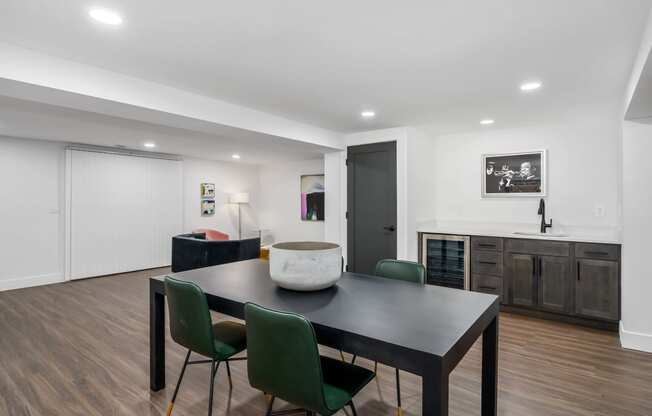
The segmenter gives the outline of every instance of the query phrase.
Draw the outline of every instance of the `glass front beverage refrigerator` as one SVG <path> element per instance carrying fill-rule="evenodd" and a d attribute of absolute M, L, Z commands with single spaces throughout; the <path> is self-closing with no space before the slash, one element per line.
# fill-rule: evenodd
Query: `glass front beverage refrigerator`
<path fill-rule="evenodd" d="M 420 261 L 426 268 L 427 284 L 437 285 L 442 286 L 466 290 L 470 290 L 470 237 L 465 236 L 442 234 L 430 234 L 422 233 L 420 241 L 420 251 L 419 255 Z"/>

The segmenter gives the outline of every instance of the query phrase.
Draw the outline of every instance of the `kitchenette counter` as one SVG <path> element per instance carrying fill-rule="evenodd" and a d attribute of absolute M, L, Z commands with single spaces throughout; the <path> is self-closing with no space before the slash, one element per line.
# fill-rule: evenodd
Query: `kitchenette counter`
<path fill-rule="evenodd" d="M 545 234 L 538 233 L 538 225 L 534 224 L 481 223 L 477 222 L 425 222 L 417 225 L 417 232 L 423 233 L 444 234 L 509 238 L 544 240 L 588 243 L 621 244 L 621 236 L 619 230 L 607 227 L 599 228 L 555 226 Z"/>
<path fill-rule="evenodd" d="M 618 230 L 605 228 L 564 227 L 556 224 L 547 234 L 539 234 L 539 226 L 532 224 L 498 224 L 431 222 L 417 225 L 419 262 L 427 268 L 427 283 L 492 294 L 499 296 L 502 310 L 548 319 L 617 331 L 620 317 L 621 259 L 621 240 Z"/>

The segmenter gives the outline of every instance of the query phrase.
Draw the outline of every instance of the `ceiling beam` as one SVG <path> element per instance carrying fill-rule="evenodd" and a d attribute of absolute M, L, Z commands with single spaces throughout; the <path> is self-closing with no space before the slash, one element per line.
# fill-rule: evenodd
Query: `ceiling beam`
<path fill-rule="evenodd" d="M 0 42 L 0 95 L 140 121 L 210 133 L 237 135 L 254 132 L 290 140 L 312 144 L 340 150 L 344 147 L 342 134 L 307 124 L 164 85 L 79 63 L 46 55 Z"/>

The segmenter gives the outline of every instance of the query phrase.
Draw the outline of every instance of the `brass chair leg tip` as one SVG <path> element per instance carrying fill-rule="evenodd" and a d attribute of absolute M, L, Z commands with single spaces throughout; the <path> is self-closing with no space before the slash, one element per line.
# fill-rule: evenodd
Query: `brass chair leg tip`
<path fill-rule="evenodd" d="M 397 407 L 397 416 L 403 416 L 403 409 L 399 407 L 398 409 Z"/>
<path fill-rule="evenodd" d="M 166 416 L 171 416 L 174 405 L 174 403 L 169 403 L 166 414 Z"/>

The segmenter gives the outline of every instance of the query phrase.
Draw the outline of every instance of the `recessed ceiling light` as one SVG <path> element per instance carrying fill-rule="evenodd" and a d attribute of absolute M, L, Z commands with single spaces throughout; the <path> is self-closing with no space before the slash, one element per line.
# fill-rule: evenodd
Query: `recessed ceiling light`
<path fill-rule="evenodd" d="M 495 121 L 492 119 L 484 119 L 480 121 L 480 124 L 485 125 L 489 125 L 494 124 Z"/>
<path fill-rule="evenodd" d="M 144 147 L 149 148 L 155 148 L 156 146 L 156 144 L 151 142 L 146 142 L 145 144 L 144 142 Z"/>
<path fill-rule="evenodd" d="M 120 25 L 123 21 L 121 16 L 110 10 L 97 8 L 99 9 L 93 9 L 89 11 L 90 17 L 99 22 L 110 25 Z"/>
<path fill-rule="evenodd" d="M 375 117 L 375 112 L 371 110 L 366 110 L 361 112 L 361 116 L 365 118 L 371 118 Z"/>
<path fill-rule="evenodd" d="M 539 89 L 542 85 L 542 83 L 538 81 L 534 81 L 532 82 L 528 82 L 521 85 L 520 88 L 523 91 L 531 91 Z"/>
<path fill-rule="evenodd" d="M 238 154 L 233 154 L 232 157 L 234 159 L 239 159 L 242 157 Z"/>

